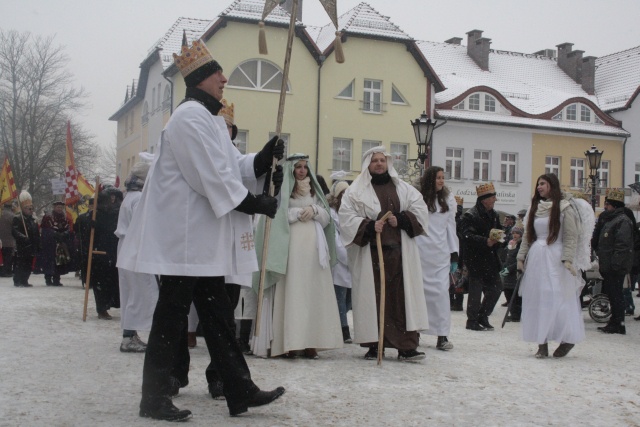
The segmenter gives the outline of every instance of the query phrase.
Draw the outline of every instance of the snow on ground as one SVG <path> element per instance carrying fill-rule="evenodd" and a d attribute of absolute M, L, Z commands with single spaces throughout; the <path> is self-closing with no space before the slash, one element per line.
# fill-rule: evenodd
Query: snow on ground
<path fill-rule="evenodd" d="M 204 372 L 209 360 L 203 338 L 198 337 L 198 345 L 192 352 L 190 384 L 173 400 L 177 407 L 191 409 L 194 414 L 188 426 L 436 426 L 441 425 L 464 426 L 640 426 L 640 383 L 639 379 L 640 323 L 627 316 L 627 335 L 603 335 L 584 310 L 587 339 L 563 359 L 537 360 L 533 356 L 538 346 L 519 341 L 519 324 L 508 323 L 503 330 L 499 327 L 505 308 L 498 306 L 491 320 L 496 329 L 492 332 L 465 331 L 465 312 L 453 312 L 451 340 L 456 347 L 450 352 L 436 351 L 434 337 L 423 336 L 420 349 L 428 355 L 423 363 L 401 363 L 396 360 L 396 352 L 388 349 L 382 367 L 363 359 L 364 349 L 352 344 L 335 351 L 321 352 L 319 360 L 295 360 L 247 358 L 255 382 L 265 390 L 281 385 L 288 390 L 282 398 L 268 406 L 250 409 L 248 413 L 236 418 L 230 418 L 224 401 L 214 401 L 208 396 Z M 45 287 L 43 276 L 32 276 L 33 288 L 15 288 L 10 278 L 0 278 L 0 426 L 162 426 L 168 423 L 138 417 L 143 354 L 120 353 L 119 310 L 112 309 L 113 321 L 98 320 L 93 297 L 90 293 L 87 322 L 82 322 L 83 290 L 78 279 L 68 274 L 63 279 L 64 287 Z"/>

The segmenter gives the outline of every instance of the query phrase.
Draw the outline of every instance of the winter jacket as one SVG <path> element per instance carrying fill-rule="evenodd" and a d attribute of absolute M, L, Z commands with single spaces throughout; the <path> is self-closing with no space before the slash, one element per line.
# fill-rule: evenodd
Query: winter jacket
<path fill-rule="evenodd" d="M 462 215 L 461 219 L 458 225 L 458 232 L 462 249 L 463 262 L 471 276 L 486 277 L 496 274 L 501 270 L 501 263 L 498 256 L 498 250 L 502 244 L 498 243 L 490 247 L 486 244 L 491 229 L 503 229 L 499 220 L 499 216 L 495 210 L 487 211 L 479 200 L 475 206 Z"/>
<path fill-rule="evenodd" d="M 11 209 L 5 207 L 2 211 L 0 218 L 0 240 L 4 248 L 15 248 L 15 240 L 12 234 L 12 229 L 14 214 Z"/>
<path fill-rule="evenodd" d="M 514 248 L 508 249 L 507 253 L 506 260 L 503 266 L 508 269 L 509 274 L 503 278 L 503 287 L 506 289 L 514 289 L 517 281 L 517 255 L 522 243 L 522 238 L 517 243 Z"/>
<path fill-rule="evenodd" d="M 20 256 L 31 255 L 35 256 L 40 249 L 40 232 L 35 218 L 31 215 L 23 215 L 20 213 L 14 216 L 12 226 L 12 234 L 16 242 L 17 254 Z"/>
<path fill-rule="evenodd" d="M 600 216 L 596 227 L 597 235 L 597 240 L 595 235 L 592 244 L 599 259 L 599 268 L 601 273 L 606 273 L 613 272 L 621 274 L 628 274 L 631 270 L 633 263 L 633 237 L 634 225 L 624 212 L 624 208 L 618 208 L 613 211 L 609 211 L 603 212 Z"/>

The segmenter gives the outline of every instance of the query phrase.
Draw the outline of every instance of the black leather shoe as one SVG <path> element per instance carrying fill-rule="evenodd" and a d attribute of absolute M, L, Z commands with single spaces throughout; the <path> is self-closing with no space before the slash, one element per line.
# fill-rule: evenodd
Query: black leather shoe
<path fill-rule="evenodd" d="M 488 330 L 477 321 L 470 321 L 468 320 L 466 325 L 466 329 L 476 331 L 485 331 Z"/>
<path fill-rule="evenodd" d="M 218 400 L 225 400 L 225 397 L 223 391 L 223 382 L 221 381 L 216 380 L 208 383 L 208 389 L 210 394 L 213 399 Z"/>
<path fill-rule="evenodd" d="M 398 351 L 398 360 L 403 361 L 417 361 L 422 360 L 426 357 L 424 352 L 420 352 L 414 349 L 410 350 L 402 351 Z"/>
<path fill-rule="evenodd" d="M 608 324 L 604 327 L 599 327 L 598 329 L 603 332 L 607 334 L 620 334 L 625 335 L 626 333 L 626 328 L 624 324 Z"/>
<path fill-rule="evenodd" d="M 574 346 L 574 344 L 562 342 L 556 350 L 554 351 L 553 356 L 555 358 L 560 358 L 566 356 L 569 352 Z"/>
<path fill-rule="evenodd" d="M 376 344 L 375 346 L 371 346 L 367 352 L 364 357 L 365 360 L 377 360 L 378 354 L 378 348 Z M 384 350 L 382 356 L 384 357 Z"/>
<path fill-rule="evenodd" d="M 230 414 L 232 416 L 236 416 L 248 411 L 247 410 L 247 407 L 256 407 L 265 405 L 271 403 L 277 399 L 285 393 L 285 387 L 278 387 L 274 390 L 270 391 L 265 391 L 259 390 L 252 395 L 244 404 L 236 405 L 229 408 Z"/>
<path fill-rule="evenodd" d="M 190 410 L 181 410 L 174 406 L 170 398 L 166 397 L 157 397 L 159 398 L 147 399 L 143 398 L 140 404 L 140 409 L 139 416 L 144 417 L 167 421 L 182 421 L 190 418 L 192 414 Z"/>
<path fill-rule="evenodd" d="M 487 316 L 483 317 L 481 317 L 478 319 L 478 323 L 488 331 L 493 331 L 494 329 L 494 327 L 490 324 Z"/>

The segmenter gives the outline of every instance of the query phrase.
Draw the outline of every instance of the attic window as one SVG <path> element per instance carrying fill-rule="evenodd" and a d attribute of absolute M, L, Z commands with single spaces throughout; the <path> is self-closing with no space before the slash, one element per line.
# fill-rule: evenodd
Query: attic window
<path fill-rule="evenodd" d="M 553 116 L 552 119 L 553 120 L 562 121 L 563 117 L 563 114 L 561 110 L 560 112 Z"/>
<path fill-rule="evenodd" d="M 392 85 L 392 94 L 391 103 L 394 104 L 398 104 L 407 105 L 408 103 L 399 91 L 395 86 L 396 85 Z"/>
<path fill-rule="evenodd" d="M 464 100 L 458 104 L 453 107 L 454 110 L 464 110 L 465 108 L 464 103 L 465 105 Z"/>
<path fill-rule="evenodd" d="M 565 119 L 569 121 L 576 121 L 577 119 L 577 105 L 575 104 L 571 104 L 573 105 L 569 105 L 566 109 Z"/>
<path fill-rule="evenodd" d="M 470 96 L 469 95 L 468 102 L 469 102 L 468 107 L 469 110 L 480 110 L 480 94 L 474 94 Z"/>
<path fill-rule="evenodd" d="M 240 64 L 231 74 L 228 80 L 228 86 L 232 87 L 265 91 L 279 91 L 282 84 L 283 73 L 277 65 L 266 60 L 252 59 Z M 292 89 L 287 81 L 287 93 Z"/>
<path fill-rule="evenodd" d="M 339 98 L 348 99 L 354 99 L 354 90 L 355 80 L 353 80 L 335 97 Z"/>
<path fill-rule="evenodd" d="M 496 110 L 496 100 L 493 96 L 486 94 L 485 95 L 485 111 L 490 112 L 495 112 Z"/>

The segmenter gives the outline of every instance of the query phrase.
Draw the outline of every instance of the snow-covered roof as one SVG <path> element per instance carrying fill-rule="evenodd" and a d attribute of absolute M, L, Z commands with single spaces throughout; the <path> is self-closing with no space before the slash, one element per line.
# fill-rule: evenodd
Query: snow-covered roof
<path fill-rule="evenodd" d="M 173 25 L 149 50 L 149 56 L 157 49 L 161 49 L 160 58 L 162 62 L 163 70 L 173 64 L 173 53 L 179 53 L 181 49 L 183 35 L 186 31 L 187 40 L 190 44 L 194 40 L 198 39 L 209 26 L 212 20 L 203 19 L 199 19 L 180 17 Z"/>
<path fill-rule="evenodd" d="M 528 114 L 536 115 L 544 113 L 572 98 L 581 97 L 598 104 L 596 97 L 588 94 L 558 66 L 556 60 L 545 56 L 496 50 L 489 50 L 489 71 L 483 71 L 467 53 L 467 47 L 455 44 L 422 41 L 418 41 L 417 44 L 448 90 L 436 94 L 436 103 L 441 104 L 455 98 L 473 87 L 488 86 L 502 94 L 512 105 Z"/>
<path fill-rule="evenodd" d="M 352 9 L 342 15 L 338 19 L 338 30 L 347 34 L 357 34 L 397 40 L 414 40 L 403 31 L 398 26 L 391 22 L 389 17 L 382 15 L 365 2 L 362 2 Z M 332 22 L 322 27 L 318 31 L 314 28 L 313 33 L 307 29 L 310 35 L 314 36 L 314 40 L 322 52 L 332 43 L 335 38 L 335 28 Z"/>
<path fill-rule="evenodd" d="M 620 128 L 603 124 L 593 124 L 574 121 L 559 121 L 543 119 L 528 118 L 499 114 L 483 112 L 459 110 L 437 109 L 438 116 L 448 119 L 497 125 L 518 126 L 529 128 L 536 128 L 563 131 L 573 131 L 583 133 L 595 134 L 622 137 L 627 137 L 631 135 Z"/>
<path fill-rule="evenodd" d="M 262 18 L 262 14 L 264 9 L 265 1 L 263 0 L 235 0 L 230 6 L 219 15 L 221 17 L 233 18 L 259 22 Z M 285 9 L 280 6 L 276 6 L 266 18 L 265 22 L 275 23 L 288 25 L 290 21 L 291 16 Z M 296 25 L 301 24 L 302 23 L 296 19 Z"/>
<path fill-rule="evenodd" d="M 640 45 L 633 48 L 601 57 L 596 59 L 595 91 L 598 98 L 600 108 L 605 111 L 609 111 L 621 108 L 626 108 L 629 101 L 640 88 Z"/>

